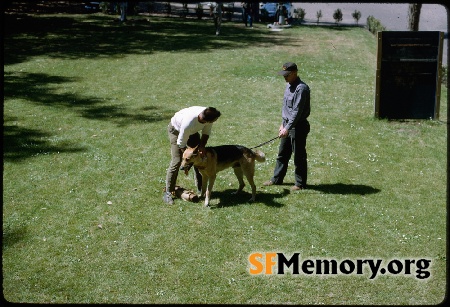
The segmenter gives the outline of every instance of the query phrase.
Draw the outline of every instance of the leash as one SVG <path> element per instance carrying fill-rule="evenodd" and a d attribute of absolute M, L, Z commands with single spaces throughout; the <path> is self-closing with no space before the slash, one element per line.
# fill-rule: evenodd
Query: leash
<path fill-rule="evenodd" d="M 252 149 L 260 147 L 270 142 L 271 142 L 276 139 L 280 137 L 278 136 L 275 137 L 269 140 L 254 147 L 248 148 L 251 149 Z"/>

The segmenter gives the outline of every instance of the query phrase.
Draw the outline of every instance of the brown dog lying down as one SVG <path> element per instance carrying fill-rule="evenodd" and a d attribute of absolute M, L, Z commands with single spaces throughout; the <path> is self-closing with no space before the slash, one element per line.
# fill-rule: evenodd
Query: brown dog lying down
<path fill-rule="evenodd" d="M 193 165 L 198 169 L 202 176 L 202 187 L 201 196 L 205 198 L 205 206 L 209 206 L 210 199 L 217 173 L 225 169 L 232 167 L 239 182 L 239 188 L 235 193 L 241 192 L 245 185 L 243 178 L 244 174 L 252 188 L 252 196 L 250 201 L 254 201 L 256 194 L 256 187 L 254 182 L 255 160 L 259 162 L 265 162 L 265 157 L 264 153 L 258 150 L 254 151 L 243 146 L 237 145 L 221 145 L 223 146 L 206 147 L 206 154 L 204 158 L 201 157 L 197 147 L 193 148 L 188 147 L 184 152 L 180 169 L 187 170 Z"/>

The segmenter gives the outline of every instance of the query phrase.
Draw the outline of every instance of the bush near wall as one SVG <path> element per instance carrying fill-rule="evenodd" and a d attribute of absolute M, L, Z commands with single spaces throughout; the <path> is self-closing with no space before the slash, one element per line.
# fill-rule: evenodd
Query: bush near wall
<path fill-rule="evenodd" d="M 368 29 L 371 33 L 375 35 L 378 31 L 385 31 L 386 29 L 387 28 L 383 26 L 379 20 L 370 15 L 367 19 L 367 25 Z"/>

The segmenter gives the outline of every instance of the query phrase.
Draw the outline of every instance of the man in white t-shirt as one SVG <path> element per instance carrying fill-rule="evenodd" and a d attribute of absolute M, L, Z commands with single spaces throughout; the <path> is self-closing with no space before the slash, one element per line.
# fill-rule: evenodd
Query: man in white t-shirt
<path fill-rule="evenodd" d="M 182 159 L 182 155 L 187 146 L 194 147 L 198 145 L 200 154 L 203 155 L 206 144 L 211 133 L 212 125 L 221 115 L 220 111 L 212 107 L 193 106 L 181 110 L 175 113 L 168 126 L 168 134 L 171 146 L 171 161 L 167 170 L 166 181 L 166 188 L 163 197 L 164 202 L 168 204 L 173 204 L 172 192 L 174 192 L 177 178 Z M 198 170 L 194 167 L 194 171 L 195 181 L 198 191 L 201 191 L 202 184 L 201 175 Z M 199 130 L 202 134 L 200 138 Z"/>

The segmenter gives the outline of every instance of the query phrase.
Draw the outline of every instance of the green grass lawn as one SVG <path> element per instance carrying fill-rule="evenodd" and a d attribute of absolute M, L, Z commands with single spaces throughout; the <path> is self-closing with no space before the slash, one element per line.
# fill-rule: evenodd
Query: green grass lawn
<path fill-rule="evenodd" d="M 9 17 L 4 42 L 3 243 L 3 296 L 10 302 L 43 303 L 135 303 L 320 304 L 373 304 L 394 305 L 439 304 L 446 296 L 446 277 L 447 89 L 442 87 L 440 120 L 393 121 L 374 119 L 377 40 L 369 31 L 358 27 L 297 26 L 280 32 L 271 32 L 261 23 L 253 29 L 245 29 L 244 25 L 225 21 L 221 36 L 215 36 L 212 21 L 161 17 L 137 17 L 126 25 L 113 21 L 113 15 L 56 15 Z M 279 142 L 275 141 L 261 147 L 268 160 L 257 164 L 255 179 L 258 189 L 255 203 L 248 203 L 250 192 L 248 184 L 243 195 L 230 195 L 238 185 L 232 170 L 218 173 L 210 209 L 177 199 L 172 207 L 162 203 L 162 191 L 170 155 L 166 126 L 175 111 L 193 105 L 214 106 L 222 112 L 208 145 L 237 144 L 253 147 L 277 135 L 285 80 L 275 74 L 286 61 L 296 61 L 301 78 L 311 86 L 311 131 L 307 142 L 310 189 L 298 192 L 289 192 L 294 179 L 291 167 L 283 186 L 262 187 L 262 182 L 271 179 Z M 369 275 L 250 275 L 248 256 L 255 252 L 301 253 L 301 259 L 425 259 L 431 259 L 430 278 L 420 280 L 414 274 L 386 274 L 370 280 Z M 178 185 L 193 189 L 193 177 L 179 173 Z"/>

